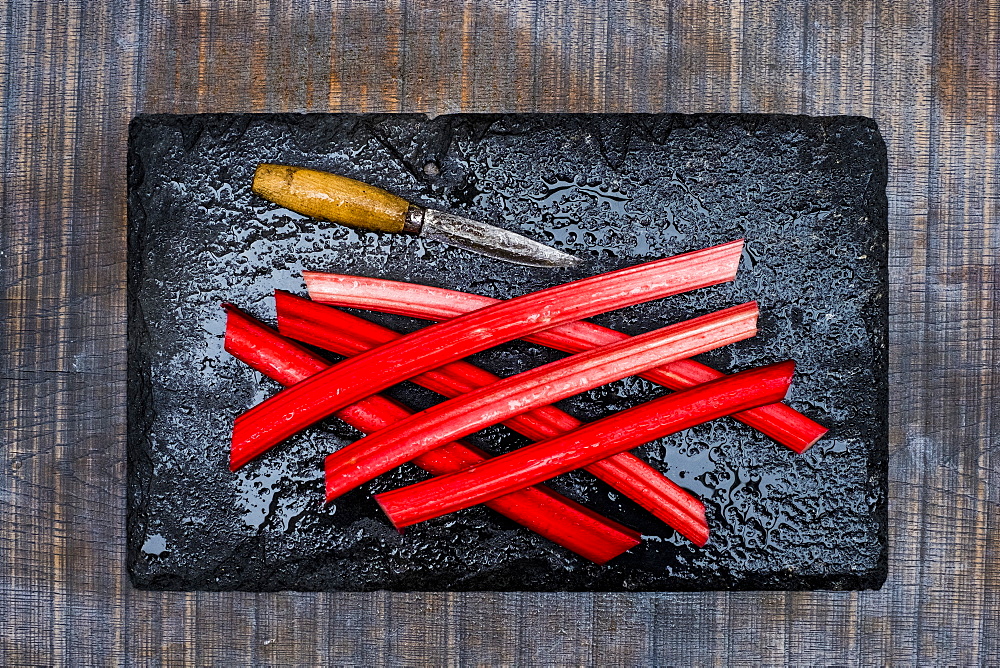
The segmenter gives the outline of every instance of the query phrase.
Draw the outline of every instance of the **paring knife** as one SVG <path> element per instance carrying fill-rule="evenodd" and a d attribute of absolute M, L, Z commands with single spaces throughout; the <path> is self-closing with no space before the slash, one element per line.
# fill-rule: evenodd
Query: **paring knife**
<path fill-rule="evenodd" d="M 265 163 L 258 166 L 253 181 L 253 192 L 283 207 L 304 215 L 367 230 L 410 234 L 440 241 L 487 256 L 522 265 L 551 268 L 576 266 L 579 262 L 577 258 L 510 231 L 439 210 L 420 207 L 377 187 L 349 178 L 325 172 L 299 167 Z"/>

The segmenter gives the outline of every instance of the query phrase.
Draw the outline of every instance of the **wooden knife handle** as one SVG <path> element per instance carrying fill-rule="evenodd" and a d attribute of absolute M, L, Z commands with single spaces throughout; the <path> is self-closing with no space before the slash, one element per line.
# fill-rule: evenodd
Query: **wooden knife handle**
<path fill-rule="evenodd" d="M 253 192 L 288 209 L 307 216 L 374 231 L 403 232 L 409 202 L 381 189 L 350 178 L 305 168 L 265 163 L 258 166 L 253 181 Z"/>

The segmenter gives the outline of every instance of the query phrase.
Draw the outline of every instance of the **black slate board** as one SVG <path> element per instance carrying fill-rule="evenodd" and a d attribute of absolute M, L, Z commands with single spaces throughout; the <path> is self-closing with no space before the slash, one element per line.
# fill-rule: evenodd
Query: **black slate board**
<path fill-rule="evenodd" d="M 885 148 L 874 122 L 865 118 L 738 115 L 445 115 L 342 115 L 139 116 L 131 124 L 129 151 L 128 569 L 135 586 L 148 589 L 453 590 L 611 591 L 632 590 L 878 588 L 886 576 L 887 392 L 887 224 Z M 793 357 L 799 363 L 791 404 L 831 428 L 829 436 L 799 456 L 729 418 L 647 445 L 636 452 L 706 502 L 713 538 L 703 550 L 694 547 L 589 476 L 573 473 L 553 481 L 554 488 L 644 533 L 644 544 L 602 567 L 591 564 L 480 507 L 408 529 L 404 537 L 393 530 L 368 495 L 423 478 L 409 465 L 323 507 L 321 458 L 359 435 L 333 419 L 287 442 L 234 475 L 226 467 L 232 418 L 279 389 L 223 352 L 223 301 L 233 301 L 272 322 L 274 288 L 304 293 L 300 273 L 306 269 L 379 276 L 508 297 L 579 277 L 740 238 L 748 243 L 737 282 L 635 307 L 594 319 L 632 334 L 752 298 L 763 308 L 760 336 L 700 358 L 727 372 Z M 586 269 L 554 271 L 517 267 L 420 240 L 318 225 L 251 195 L 252 170 L 262 160 L 310 166 L 363 179 L 420 203 L 491 221 L 587 258 Z M 588 421 L 663 393 L 644 380 L 627 379 L 560 404 Z M 552 351 L 516 341 L 474 357 L 475 362 L 505 375 L 557 358 Z M 524 440 L 498 426 L 469 439 L 497 453 L 524 444 Z M 439 399 L 406 384 L 389 392 L 418 409 Z M 420 325 L 404 318 L 369 315 L 403 331 Z"/>

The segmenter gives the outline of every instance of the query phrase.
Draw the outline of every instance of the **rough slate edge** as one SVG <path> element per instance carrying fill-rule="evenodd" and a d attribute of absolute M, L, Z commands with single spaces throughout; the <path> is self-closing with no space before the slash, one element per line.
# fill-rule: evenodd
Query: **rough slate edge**
<path fill-rule="evenodd" d="M 130 128 L 129 164 L 128 289 L 128 465 L 128 498 L 126 523 L 130 527 L 143 490 L 136 484 L 139 470 L 150 471 L 152 465 L 142 448 L 133 447 L 133 438 L 148 439 L 148 431 L 154 415 L 148 401 L 151 385 L 147 364 L 134 363 L 144 359 L 142 343 L 148 332 L 137 295 L 142 269 L 132 258 L 142 255 L 143 224 L 146 218 L 141 206 L 131 195 L 133 179 L 142 180 L 136 173 L 137 164 L 131 140 L 139 124 L 146 120 L 154 121 L 158 118 L 177 119 L 177 115 L 142 115 L 134 118 Z M 872 239 L 873 245 L 881 251 L 879 259 L 881 289 L 878 303 L 882 336 L 876 361 L 877 395 L 882 406 L 881 427 L 875 436 L 870 454 L 869 470 L 879 472 L 881 479 L 874 484 L 878 490 L 875 516 L 883 535 L 887 535 L 888 419 L 888 296 L 885 288 L 888 284 L 888 208 L 885 190 L 887 175 L 885 146 L 873 119 L 851 116 L 823 117 L 776 115 L 725 114 L 684 115 L 680 114 L 558 114 L 565 117 L 602 116 L 606 117 L 669 116 L 677 118 L 753 117 L 775 121 L 800 118 L 816 122 L 837 120 L 867 125 L 873 132 L 878 164 L 872 175 L 879 181 L 875 185 L 873 198 L 865 201 L 873 205 L 867 212 L 881 238 Z M 761 572 L 753 579 L 754 586 L 731 586 L 726 589 L 810 590 L 815 589 L 880 589 L 886 579 L 888 546 L 885 540 L 876 566 L 868 571 L 830 575 L 796 575 L 791 578 L 784 574 Z M 132 566 L 133 556 L 138 549 L 130 531 L 127 558 L 130 576 L 137 588 L 176 589 L 169 586 L 146 587 L 136 579 Z M 263 119 L 288 117 L 296 114 L 199 114 L 202 119 L 254 116 Z M 541 114 L 455 114 L 480 119 L 519 116 L 537 116 Z M 349 114 L 380 119 L 392 118 L 393 114 Z M 405 114 L 411 118 L 427 119 L 423 114 Z M 696 588 L 681 586 L 673 590 L 686 591 Z M 494 591 L 516 591 L 507 586 Z M 250 587 L 249 591 L 262 591 L 257 587 Z M 467 591 L 482 591 L 481 586 Z M 310 114 L 316 116 L 340 114 Z"/>

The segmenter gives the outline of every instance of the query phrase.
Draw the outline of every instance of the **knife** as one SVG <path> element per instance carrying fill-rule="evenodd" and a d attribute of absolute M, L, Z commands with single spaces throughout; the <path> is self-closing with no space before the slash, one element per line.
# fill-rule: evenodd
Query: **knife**
<path fill-rule="evenodd" d="M 367 230 L 409 234 L 440 241 L 487 256 L 512 263 L 545 268 L 571 267 L 580 263 L 577 258 L 510 231 L 447 212 L 418 206 L 377 187 L 349 178 L 325 172 L 299 167 L 264 163 L 257 167 L 252 187 L 254 193 L 281 206 L 303 215 Z"/>

